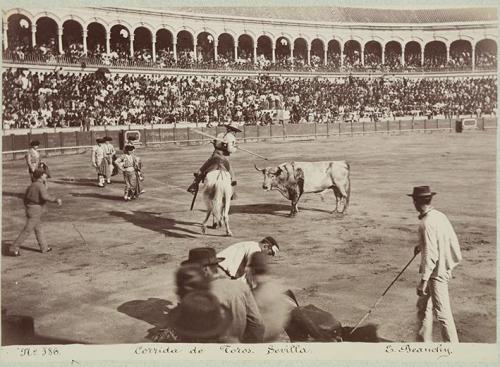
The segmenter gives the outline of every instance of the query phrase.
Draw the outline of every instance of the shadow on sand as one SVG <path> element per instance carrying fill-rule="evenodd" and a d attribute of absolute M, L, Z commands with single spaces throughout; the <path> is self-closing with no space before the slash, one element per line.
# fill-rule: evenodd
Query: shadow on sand
<path fill-rule="evenodd" d="M 175 219 L 162 217 L 160 213 L 139 211 L 132 211 L 132 213 L 120 211 L 111 211 L 107 214 L 122 218 L 135 225 L 144 228 L 163 234 L 168 237 L 183 238 L 196 238 L 201 233 L 181 227 L 178 225 L 193 226 L 198 225 L 197 223 L 180 221 Z"/>
<path fill-rule="evenodd" d="M 264 203 L 262 204 L 253 204 L 235 205 L 231 205 L 230 214 L 266 214 L 279 216 L 288 217 L 291 208 L 291 204 L 274 204 Z M 321 212 L 330 214 L 331 212 L 327 210 L 312 208 L 301 207 L 299 202 L 299 211 L 310 211 Z"/>
<path fill-rule="evenodd" d="M 50 336 L 39 335 L 34 332 L 35 327 L 34 320 L 31 316 L 17 315 L 6 315 L 5 310 L 2 308 L 2 326 L 1 341 L 3 346 L 12 345 L 37 345 L 66 344 L 88 344 L 73 340 L 52 337 Z"/>
<path fill-rule="evenodd" d="M 149 340 L 155 340 L 155 338 L 162 329 L 168 327 L 168 322 L 167 317 L 170 310 L 168 306 L 173 306 L 173 303 L 169 301 L 157 298 L 149 298 L 146 300 L 135 300 L 126 302 L 118 307 L 116 310 L 133 318 L 144 321 L 155 327 L 147 330 L 147 335 L 144 337 Z"/>
<path fill-rule="evenodd" d="M 77 197 L 87 197 L 115 201 L 120 201 L 125 202 L 122 196 L 118 195 L 111 195 L 95 193 L 71 193 L 72 196 Z"/>
<path fill-rule="evenodd" d="M 6 191 L 2 192 L 2 196 L 5 197 L 12 197 L 22 199 L 24 200 L 25 193 L 23 192 L 18 193 L 14 192 L 4 192 Z"/>

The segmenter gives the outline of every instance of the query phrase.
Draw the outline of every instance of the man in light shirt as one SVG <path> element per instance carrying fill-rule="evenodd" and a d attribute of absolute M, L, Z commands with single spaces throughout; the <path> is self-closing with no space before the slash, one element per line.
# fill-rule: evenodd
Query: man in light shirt
<path fill-rule="evenodd" d="M 218 257 L 225 258 L 218 265 L 226 274 L 233 279 L 240 279 L 249 284 L 250 288 L 256 286 L 247 272 L 247 268 L 251 255 L 257 252 L 262 252 L 268 255 L 275 256 L 279 251 L 279 247 L 276 241 L 273 237 L 268 236 L 258 242 L 254 241 L 246 241 L 237 243 L 230 246 L 217 254 Z"/>
<path fill-rule="evenodd" d="M 421 261 L 420 268 L 421 280 L 417 288 L 417 294 L 419 298 L 417 303 L 418 313 L 418 329 L 417 340 L 424 342 L 432 342 L 433 312 L 440 324 L 443 341 L 455 343 L 459 342 L 450 304 L 448 288 L 448 283 L 451 278 L 451 272 L 458 265 L 462 258 L 458 240 L 454 230 L 446 215 L 433 208 L 431 204 L 432 197 L 436 194 L 430 190 L 429 186 L 421 186 L 413 188 L 413 193 L 407 195 L 412 197 L 416 209 L 419 213 L 420 224 L 419 229 L 419 245 L 415 247 L 415 253 L 421 253 Z"/>

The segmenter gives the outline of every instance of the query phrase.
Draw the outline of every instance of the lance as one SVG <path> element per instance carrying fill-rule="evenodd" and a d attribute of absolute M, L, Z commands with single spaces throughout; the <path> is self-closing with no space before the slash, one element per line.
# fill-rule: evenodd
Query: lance
<path fill-rule="evenodd" d="M 239 147 L 240 146 L 235 146 L 237 149 L 245 152 L 260 158 L 264 160 L 268 160 L 268 158 L 243 148 Z M 191 130 L 199 134 L 210 138 L 216 140 L 220 141 L 224 141 L 224 139 L 218 138 L 206 133 L 200 131 L 195 129 Z"/>

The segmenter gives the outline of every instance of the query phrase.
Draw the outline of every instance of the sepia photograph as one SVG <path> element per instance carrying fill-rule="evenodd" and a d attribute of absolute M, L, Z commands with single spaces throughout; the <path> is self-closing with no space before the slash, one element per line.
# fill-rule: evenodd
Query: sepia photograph
<path fill-rule="evenodd" d="M 101 351 L 106 359 L 222 359 L 290 359 L 369 360 L 388 359 L 496 361 L 497 355 L 497 79 L 498 5 L 493 2 L 423 1 L 414 3 L 345 1 L 329 2 L 109 2 L 104 4 L 79 2 L 5 2 L 2 6 L 2 162 L 1 359 L 16 362 L 98 360 Z"/>

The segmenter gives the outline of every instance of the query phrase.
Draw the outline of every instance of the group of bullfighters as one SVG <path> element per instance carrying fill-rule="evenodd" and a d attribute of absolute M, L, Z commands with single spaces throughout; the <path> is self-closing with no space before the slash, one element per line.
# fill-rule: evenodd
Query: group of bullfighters
<path fill-rule="evenodd" d="M 111 177 L 115 175 L 120 171 L 123 173 L 125 185 L 124 194 L 124 201 L 134 200 L 146 191 L 140 185 L 144 178 L 142 171 L 142 162 L 140 158 L 135 155 L 135 148 L 133 139 L 128 140 L 123 149 L 124 154 L 118 157 L 116 155 L 116 151 L 111 142 L 113 138 L 107 137 L 96 139 L 96 145 L 92 146 L 91 159 L 92 166 L 96 169 L 97 177 L 97 185 L 104 188 L 106 184 L 111 184 Z"/>

